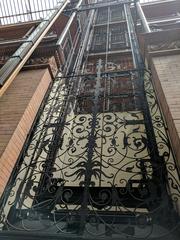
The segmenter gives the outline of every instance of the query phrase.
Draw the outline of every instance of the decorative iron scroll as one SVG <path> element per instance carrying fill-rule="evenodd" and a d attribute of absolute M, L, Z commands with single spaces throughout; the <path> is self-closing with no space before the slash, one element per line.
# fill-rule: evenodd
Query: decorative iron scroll
<path fill-rule="evenodd" d="M 19 163 L 14 174 L 14 179 L 6 190 L 1 209 L 1 231 L 8 231 L 46 232 L 50 234 L 80 236 L 86 238 L 93 237 L 97 239 L 106 238 L 124 238 L 128 237 L 142 239 L 160 238 L 169 234 L 178 228 L 179 220 L 179 203 L 180 195 L 179 178 L 176 165 L 165 129 L 164 123 L 153 90 L 149 73 L 145 71 L 145 87 L 160 156 L 162 160 L 162 167 L 154 164 L 155 160 L 150 158 L 150 150 L 147 135 L 148 128 L 143 116 L 143 111 L 139 104 L 137 109 L 129 111 L 105 111 L 105 104 L 100 108 L 99 102 L 103 99 L 104 103 L 109 94 L 103 83 L 109 77 L 101 75 L 101 62 L 99 62 L 97 76 L 90 76 L 95 82 L 88 96 L 83 96 L 91 100 L 92 106 L 91 113 L 84 113 L 78 112 L 78 98 L 82 95 L 81 90 L 87 81 L 86 76 L 75 80 L 80 82 L 80 91 L 76 96 L 70 95 L 74 91 L 71 82 L 68 86 L 63 79 L 57 77 L 32 135 L 31 139 L 22 155 Z M 134 86 L 138 86 L 134 83 L 139 79 L 136 74 L 129 70 L 128 75 Z M 159 181 L 158 174 L 164 174 L 164 185 Z M 135 95 L 139 96 L 137 89 Z M 119 74 L 119 80 L 123 76 Z"/>
<path fill-rule="evenodd" d="M 132 55 L 127 56 L 123 56 L 123 57 L 119 54 L 120 55 L 111 56 L 111 59 L 109 56 L 106 64 L 106 61 L 104 57 L 103 62 L 103 70 L 109 72 L 116 72 L 129 70 L 133 69 Z M 95 74 L 96 72 L 96 63 L 98 59 L 97 59 L 93 57 L 92 61 L 90 58 L 86 66 L 85 72 L 87 73 L 85 74 Z"/>
<path fill-rule="evenodd" d="M 169 183 L 169 189 L 173 202 L 176 206 L 178 213 L 179 211 L 179 207 L 180 193 L 179 176 L 177 164 L 171 148 L 171 144 L 167 133 L 167 127 L 163 118 L 163 116 L 158 105 L 157 99 L 154 91 L 150 72 L 146 71 L 145 78 L 145 89 L 148 102 L 151 114 L 153 124 L 153 128 L 156 136 L 157 145 L 159 153 L 163 158 L 164 159 L 167 171 L 167 176 Z"/>
<path fill-rule="evenodd" d="M 162 40 L 162 42 L 157 44 L 153 44 L 149 46 L 148 45 L 148 50 L 151 51 L 155 51 L 166 50 L 175 49 L 179 49 L 180 47 L 180 41 L 178 40 L 174 41 L 169 42 L 171 41 L 164 42 Z"/>
<path fill-rule="evenodd" d="M 55 78 L 52 88 L 46 99 L 44 106 L 39 113 L 39 118 L 17 164 L 11 181 L 5 192 L 1 202 L 0 234 L 6 232 L 23 232 L 54 235 L 59 239 L 66 237 L 82 239 L 158 239 L 162 238 L 175 240 L 180 221 L 179 215 L 180 197 L 179 175 L 168 138 L 165 125 L 152 86 L 150 74 L 144 70 L 129 70 L 130 66 L 123 71 L 124 64 L 115 70 L 106 71 L 108 66 L 109 58 L 106 57 L 104 67 L 101 58 L 93 67 L 91 73 L 72 77 L 63 77 L 59 75 Z M 129 28 L 131 41 L 135 41 L 133 28 Z M 107 42 L 105 40 L 103 49 L 108 50 Z M 96 36 L 92 42 L 99 42 L 99 36 Z M 137 47 L 135 54 L 140 58 Z M 127 29 L 123 28 L 122 32 L 126 33 Z M 99 28 L 104 33 L 104 27 Z M 101 51 L 97 44 L 97 51 Z M 100 35 L 96 29 L 95 34 Z M 121 64 L 118 59 L 117 64 Z"/>

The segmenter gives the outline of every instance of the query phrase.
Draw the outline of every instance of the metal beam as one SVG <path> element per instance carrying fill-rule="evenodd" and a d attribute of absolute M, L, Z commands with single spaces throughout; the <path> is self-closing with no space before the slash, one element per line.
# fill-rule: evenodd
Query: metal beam
<path fill-rule="evenodd" d="M 69 20 L 68 19 L 68 23 L 67 23 L 65 28 L 64 29 L 57 42 L 57 45 L 60 46 L 62 45 L 63 40 L 64 40 L 67 33 L 68 33 L 69 29 L 77 14 L 77 11 L 76 11 L 74 12 L 73 12 Z M 76 7 L 78 9 L 82 3 L 83 1 L 84 0 L 79 0 L 79 1 Z"/>
<path fill-rule="evenodd" d="M 153 20 L 149 20 L 148 23 L 149 25 L 154 24 L 169 23 L 176 21 L 175 23 L 180 23 L 180 17 L 172 17 L 164 19 Z"/>
<path fill-rule="evenodd" d="M 135 32 L 133 26 L 132 28 L 132 24 L 130 24 L 132 20 L 132 18 L 129 5 L 124 5 L 124 10 L 126 18 L 128 31 L 129 38 L 131 47 L 133 60 L 134 66 L 135 68 L 139 69 L 141 68 L 140 64 L 141 60 L 139 55 L 138 52 L 138 48 L 136 38 Z"/>
<path fill-rule="evenodd" d="M 79 11 L 77 12 L 79 12 L 91 10 L 96 9 L 115 6 L 122 5 L 123 7 L 123 4 L 131 3 L 135 3 L 134 2 L 133 0 L 123 0 L 125 1 L 121 0 L 115 0 L 109 3 L 108 2 L 106 3 L 102 3 L 104 2 L 100 3 L 100 2 L 98 3 L 87 4 L 80 6 L 82 7 L 76 8 L 68 9 L 63 12 Z"/>
<path fill-rule="evenodd" d="M 137 11 L 140 18 L 142 22 L 144 29 L 146 33 L 150 33 L 151 31 L 151 30 L 149 26 L 143 11 L 141 6 L 139 2 L 137 2 L 136 5 Z"/>
<path fill-rule="evenodd" d="M 168 194 L 166 191 L 166 184 L 167 174 L 166 170 L 164 166 L 165 162 L 162 162 L 165 160 L 159 154 L 156 138 L 153 125 L 152 118 L 148 104 L 145 87 L 144 80 L 144 63 L 141 57 L 139 46 L 137 39 L 137 36 L 135 31 L 134 24 L 129 5 L 124 4 L 124 8 L 125 12 L 127 21 L 128 29 L 130 40 L 132 51 L 134 64 L 135 66 L 138 70 L 138 74 L 140 91 L 142 92 L 142 105 L 144 120 L 146 122 L 145 127 L 148 141 L 149 155 L 151 159 L 152 166 L 153 172 L 153 176 L 157 178 L 160 185 L 161 190 L 164 191 L 164 196 L 168 196 Z"/>
<path fill-rule="evenodd" d="M 7 62 L 0 70 L 0 86 L 2 87 L 0 90 L 0 95 L 1 97 L 10 84 L 14 79 L 20 71 L 26 62 L 39 44 L 43 38 L 47 33 L 67 5 L 70 1 L 68 0 L 64 0 L 59 3 L 55 9 L 50 12 L 49 16 L 46 17 L 37 27 L 31 34 L 26 41 L 26 42 L 21 45 L 17 50 L 10 58 Z"/>

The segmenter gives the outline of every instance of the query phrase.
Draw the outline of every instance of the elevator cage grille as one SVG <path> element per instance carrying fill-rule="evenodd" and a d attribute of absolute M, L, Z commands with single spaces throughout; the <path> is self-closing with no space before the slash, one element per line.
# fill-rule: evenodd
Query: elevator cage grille
<path fill-rule="evenodd" d="M 95 17 L 85 19 L 84 27 L 81 31 L 80 46 L 77 53 L 77 61 L 73 62 L 73 71 L 65 73 L 60 70 L 51 84 L 42 104 L 37 114 L 36 119 L 20 155 L 8 185 L 1 200 L 0 231 L 0 237 L 4 235 L 8 238 L 14 234 L 15 239 L 19 239 L 19 233 L 28 235 L 37 234 L 41 240 L 44 234 L 55 239 L 143 239 L 159 239 L 167 236 L 178 229 L 180 221 L 180 197 L 179 174 L 177 165 L 168 136 L 164 119 L 158 104 L 153 86 L 151 73 L 146 68 L 141 57 L 130 7 L 129 3 L 121 4 L 115 7 L 109 6 L 103 9 L 91 10 L 89 14 Z M 36 20 L 44 17 L 48 9 L 53 8 L 55 1 L 30 1 L 24 1 L 19 16 L 4 15 L 1 19 L 2 24 Z M 68 41 L 64 52 L 67 60 L 71 45 Z M 6 0 L 10 10 L 14 7 L 15 1 Z M 36 4 L 46 4 L 42 6 L 35 11 Z M 91 18 L 91 28 L 87 27 Z"/>

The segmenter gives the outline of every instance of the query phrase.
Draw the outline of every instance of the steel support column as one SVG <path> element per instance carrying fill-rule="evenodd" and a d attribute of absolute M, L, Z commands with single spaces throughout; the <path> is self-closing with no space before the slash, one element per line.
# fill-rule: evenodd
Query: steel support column
<path fill-rule="evenodd" d="M 125 3 L 124 8 L 127 21 L 129 35 L 131 46 L 134 64 L 138 71 L 139 85 L 141 90 L 142 96 L 142 105 L 146 131 L 150 153 L 149 152 L 152 161 L 152 165 L 154 169 L 154 175 L 158 180 L 158 181 L 161 185 L 161 189 L 163 189 L 166 193 L 166 186 L 165 188 L 166 183 L 165 181 L 166 175 L 166 171 L 164 171 L 164 161 L 160 156 L 159 154 L 155 135 L 150 112 L 148 105 L 145 88 L 144 87 L 144 63 L 142 59 L 136 34 L 132 17 L 130 7 L 127 3 L 126 5 Z"/>
<path fill-rule="evenodd" d="M 71 16 L 67 23 L 65 28 L 64 29 L 57 42 L 57 45 L 60 46 L 61 46 L 63 41 L 69 30 L 71 25 L 75 18 L 77 14 L 77 11 L 74 11 Z M 78 9 L 81 5 L 83 1 L 84 0 L 80 0 L 77 5 L 76 8 Z"/>
<path fill-rule="evenodd" d="M 145 16 L 141 6 L 139 2 L 137 2 L 136 5 L 137 11 L 140 18 L 142 22 L 145 32 L 146 33 L 150 33 L 151 31 L 148 23 Z"/>

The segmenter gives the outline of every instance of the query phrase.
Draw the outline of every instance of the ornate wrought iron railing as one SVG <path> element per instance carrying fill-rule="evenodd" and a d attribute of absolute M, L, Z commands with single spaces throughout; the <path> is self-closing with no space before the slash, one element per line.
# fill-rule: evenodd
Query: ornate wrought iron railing
<path fill-rule="evenodd" d="M 166 131 L 166 127 L 156 99 L 151 80 L 151 75 L 145 68 L 139 52 L 130 10 L 128 5 L 124 7 L 133 58 L 136 68 L 121 71 L 107 71 L 107 59 L 103 62 L 100 57 L 97 61 L 96 72 L 88 74 L 79 74 L 79 70 L 72 75 L 63 76 L 60 72 L 55 79 L 42 107 L 39 111 L 37 120 L 24 148 L 2 199 L 1 206 L 0 236 L 18 236 L 27 232 L 30 236 L 37 233 L 42 237 L 44 232 L 48 237 L 67 239 L 124 239 L 128 238 L 135 239 L 178 239 L 180 190 L 179 183 L 179 174 Z"/>
<path fill-rule="evenodd" d="M 61 77 L 56 78 L 41 114 L 28 144 L 23 152 L 19 163 L 14 174 L 14 179 L 6 190 L 1 216 L 1 230 L 6 231 L 48 231 L 48 234 L 68 234 L 98 238 L 103 237 L 129 236 L 144 239 L 150 235 L 158 237 L 168 234 L 179 225 L 178 208 L 180 192 L 178 174 L 168 139 L 165 133 L 164 125 L 151 84 L 150 75 L 146 71 L 145 82 L 146 94 L 148 98 L 156 137 L 157 145 L 152 147 L 158 149 L 159 155 L 154 159 L 150 158 L 153 150 L 149 144 L 148 135 L 151 130 L 144 118 L 143 105 L 143 96 L 137 90 L 135 94 L 141 98 L 138 108 L 130 111 L 116 110 L 105 111 L 105 96 L 109 97 L 108 93 L 103 92 L 102 80 L 107 80 L 107 74 L 102 74 L 98 71 L 98 75 L 87 78 L 96 81 L 89 96 L 84 96 L 84 101 L 88 99 L 92 103 L 88 105 L 89 111 L 83 111 L 80 107 L 78 102 L 81 92 L 75 98 L 71 95 L 72 87 L 66 85 Z M 121 82 L 121 77 L 127 76 L 134 80 L 138 80 L 137 71 L 118 74 L 110 73 L 111 78 L 114 74 Z M 80 82 L 83 89 L 87 80 L 86 75 Z M 121 97 L 118 93 L 118 101 L 121 101 Z M 101 106 L 102 98 L 104 102 Z"/>

